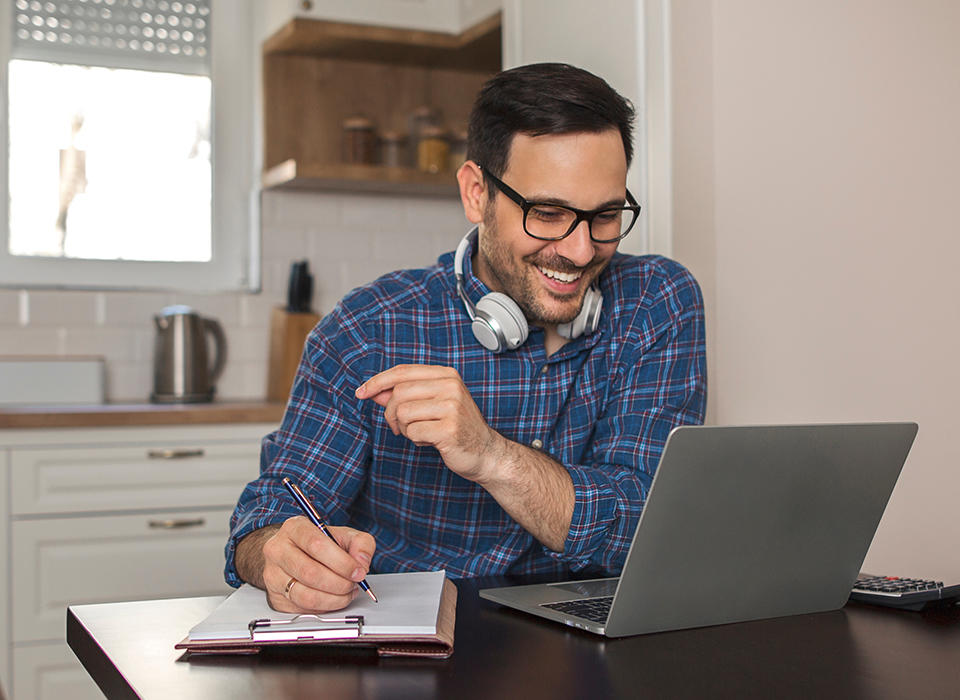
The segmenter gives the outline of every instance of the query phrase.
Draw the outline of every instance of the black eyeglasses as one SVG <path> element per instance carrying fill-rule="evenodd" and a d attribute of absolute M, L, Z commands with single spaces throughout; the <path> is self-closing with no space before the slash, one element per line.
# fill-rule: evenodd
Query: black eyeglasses
<path fill-rule="evenodd" d="M 587 221 L 591 239 L 599 243 L 608 243 L 617 241 L 625 237 L 630 231 L 638 218 L 641 208 L 630 192 L 626 190 L 627 205 L 605 207 L 593 210 L 584 210 L 552 203 L 529 201 L 491 173 L 478 164 L 478 166 L 498 189 L 521 208 L 523 212 L 523 224 L 526 234 L 536 239 L 552 241 L 561 240 L 574 231 L 581 221 Z"/>

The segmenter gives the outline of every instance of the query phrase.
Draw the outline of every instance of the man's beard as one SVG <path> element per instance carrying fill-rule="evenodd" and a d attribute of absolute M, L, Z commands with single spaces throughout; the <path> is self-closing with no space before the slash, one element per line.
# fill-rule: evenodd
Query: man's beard
<path fill-rule="evenodd" d="M 528 321 L 534 324 L 560 324 L 572 322 L 580 312 L 586 291 L 602 271 L 607 261 L 596 257 L 584 267 L 577 266 L 562 256 L 541 257 L 538 253 L 527 256 L 520 262 L 516 261 L 499 237 L 492 210 L 488 209 L 484 216 L 485 235 L 480 238 L 478 254 L 483 258 L 488 272 L 495 279 L 501 290 L 513 299 L 521 309 Z M 541 275 L 536 265 L 562 272 L 582 272 L 581 283 L 576 293 L 564 296 L 542 292 L 557 300 L 567 301 L 562 308 L 547 307 L 538 297 L 539 280 L 533 277 Z"/>

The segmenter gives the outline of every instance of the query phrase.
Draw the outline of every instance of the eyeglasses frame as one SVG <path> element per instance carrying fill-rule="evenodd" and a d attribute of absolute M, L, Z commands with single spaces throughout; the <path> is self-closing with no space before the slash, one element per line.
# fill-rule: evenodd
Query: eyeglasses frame
<path fill-rule="evenodd" d="M 628 189 L 625 190 L 628 205 L 603 207 L 592 210 L 584 210 L 565 205 L 547 202 L 528 200 L 477 162 L 477 166 L 503 194 L 520 207 L 523 213 L 523 224 L 524 232 L 529 236 L 538 240 L 551 241 L 559 241 L 569 236 L 577 227 L 581 221 L 587 221 L 591 240 L 597 243 L 612 243 L 621 240 L 632 231 L 639 217 L 641 207 Z M 577 217 L 566 233 L 559 237 L 547 238 L 530 233 L 527 227 L 527 220 L 528 212 L 536 206 L 554 207 L 563 209 L 573 212 Z M 614 209 L 620 209 L 634 212 L 634 218 L 629 227 L 616 238 L 600 240 L 594 237 L 592 229 L 593 218 L 602 213 Z"/>

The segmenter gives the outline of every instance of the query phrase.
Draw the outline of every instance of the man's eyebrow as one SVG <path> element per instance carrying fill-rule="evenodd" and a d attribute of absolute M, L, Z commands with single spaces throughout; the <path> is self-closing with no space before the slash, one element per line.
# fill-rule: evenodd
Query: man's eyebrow
<path fill-rule="evenodd" d="M 590 209 L 583 209 L 575 206 L 570 202 L 561 198 L 550 196 L 533 196 L 528 198 L 529 203 L 555 205 L 586 211 L 594 211 L 612 207 L 617 207 L 624 206 L 627 201 L 625 196 L 621 198 L 615 198 L 602 203 L 595 207 Z"/>

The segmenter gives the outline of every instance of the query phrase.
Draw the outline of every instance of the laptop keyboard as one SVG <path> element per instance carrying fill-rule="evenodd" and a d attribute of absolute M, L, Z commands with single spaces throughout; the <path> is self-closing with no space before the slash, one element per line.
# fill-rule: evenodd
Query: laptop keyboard
<path fill-rule="evenodd" d="M 544 607 L 599 623 L 604 623 L 607 619 L 613 599 L 613 595 L 595 598 L 589 598 L 553 603 L 546 603 L 541 605 Z"/>

